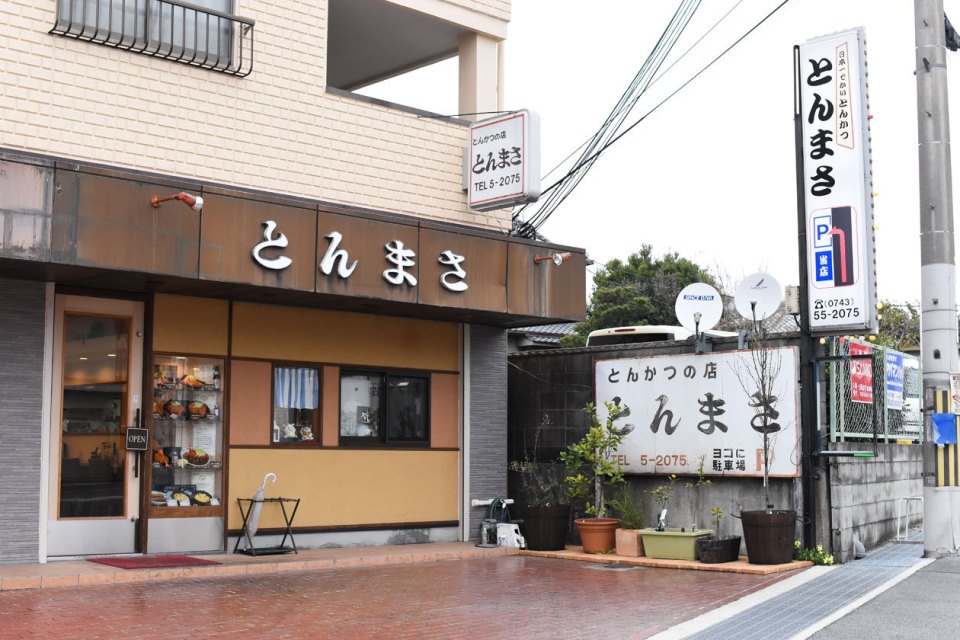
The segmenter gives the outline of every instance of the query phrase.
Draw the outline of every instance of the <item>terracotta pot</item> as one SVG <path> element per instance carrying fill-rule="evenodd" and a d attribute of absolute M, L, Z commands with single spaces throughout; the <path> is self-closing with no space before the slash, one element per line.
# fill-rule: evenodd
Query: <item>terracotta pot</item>
<path fill-rule="evenodd" d="M 616 544 L 616 553 L 618 556 L 633 557 L 640 557 L 644 556 L 644 548 L 642 539 L 639 529 L 627 529 L 619 528 L 615 530 Z"/>
<path fill-rule="evenodd" d="M 611 518 L 584 518 L 575 520 L 581 539 L 584 553 L 606 553 L 615 548 L 615 532 L 620 523 L 619 519 Z"/>

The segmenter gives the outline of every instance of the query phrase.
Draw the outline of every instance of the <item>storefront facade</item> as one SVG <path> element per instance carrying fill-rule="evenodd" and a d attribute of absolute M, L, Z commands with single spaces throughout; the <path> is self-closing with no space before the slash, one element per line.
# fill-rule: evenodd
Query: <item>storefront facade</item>
<path fill-rule="evenodd" d="M 584 312 L 584 251 L 508 237 L 509 212 L 474 213 L 467 209 L 461 183 L 460 152 L 468 131 L 464 121 L 429 119 L 329 87 L 306 97 L 303 87 L 324 86 L 325 68 L 295 65 L 286 48 L 297 21 L 266 2 L 228 3 L 256 17 L 259 71 L 240 77 L 85 42 L 49 30 L 71 16 L 58 2 L 36 4 L 29 20 L 2 20 L 29 47 L 16 66 L 24 90 L 14 109 L 5 111 L 0 159 L 0 344 L 6 357 L 0 363 L 0 475 L 11 490 L 0 499 L 0 562 L 23 562 L 99 554 L 221 551 L 232 548 L 242 528 L 242 503 L 274 472 L 267 496 L 300 498 L 293 527 L 299 546 L 396 543 L 475 538 L 483 510 L 469 507 L 471 499 L 501 496 L 506 490 L 506 328 L 581 317 Z M 461 112 L 499 101 L 495 78 L 510 3 L 424 2 L 420 8 L 459 33 L 461 65 Z M 209 110 L 186 104 L 185 97 L 129 91 L 145 74 L 172 86 L 189 86 Z M 280 511 L 267 504 L 258 523 L 263 544 L 270 545 L 286 528 Z M 308 8 L 331 35 L 335 1 Z M 323 59 L 327 44 L 323 32 L 300 53 Z M 292 104 L 262 101 L 288 82 Z M 30 83 L 31 61 L 50 70 L 43 81 Z M 380 11 L 406 10 L 392 2 L 377 2 Z M 18 113 L 37 113 L 25 127 Z M 64 86 L 77 95 L 61 100 Z M 543 260 L 561 252 L 565 261 Z"/>

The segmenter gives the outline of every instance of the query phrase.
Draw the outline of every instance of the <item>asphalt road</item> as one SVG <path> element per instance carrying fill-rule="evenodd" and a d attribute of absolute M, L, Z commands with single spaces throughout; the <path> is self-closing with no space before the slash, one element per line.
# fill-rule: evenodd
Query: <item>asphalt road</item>
<path fill-rule="evenodd" d="M 957 604 L 957 598 L 960 593 L 960 557 L 946 557 L 937 560 L 811 637 L 815 640 L 848 640 L 858 638 L 868 638 L 872 640 L 957 637 L 960 624 L 960 609 Z"/>

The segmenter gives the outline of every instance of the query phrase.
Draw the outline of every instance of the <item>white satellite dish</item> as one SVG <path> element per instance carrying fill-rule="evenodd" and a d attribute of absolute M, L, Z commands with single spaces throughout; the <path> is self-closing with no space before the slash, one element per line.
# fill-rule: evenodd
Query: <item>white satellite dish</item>
<path fill-rule="evenodd" d="M 782 299 L 782 290 L 778 282 L 771 275 L 761 272 L 745 277 L 737 286 L 734 299 L 735 307 L 739 314 L 749 320 L 761 321 L 771 316 L 778 309 Z"/>
<path fill-rule="evenodd" d="M 715 327 L 721 318 L 723 305 L 719 292 L 713 287 L 705 283 L 692 283 L 684 288 L 677 297 L 675 305 L 675 312 L 678 320 L 683 327 L 694 333 L 707 331 Z"/>

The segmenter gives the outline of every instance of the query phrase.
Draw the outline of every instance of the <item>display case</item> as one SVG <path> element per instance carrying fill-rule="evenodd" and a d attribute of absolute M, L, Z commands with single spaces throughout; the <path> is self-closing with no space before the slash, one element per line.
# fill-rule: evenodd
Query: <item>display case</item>
<path fill-rule="evenodd" d="M 151 481 L 150 518 L 223 516 L 224 511 L 222 503 L 224 447 L 222 414 L 224 382 L 224 360 L 209 357 L 155 354 L 153 360 L 152 439 L 150 456 Z"/>

